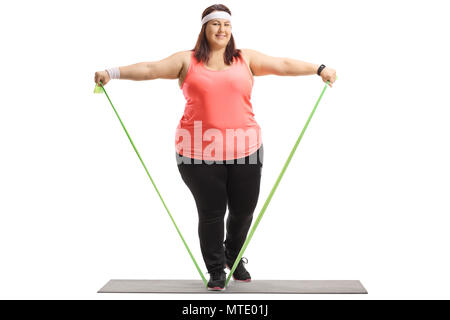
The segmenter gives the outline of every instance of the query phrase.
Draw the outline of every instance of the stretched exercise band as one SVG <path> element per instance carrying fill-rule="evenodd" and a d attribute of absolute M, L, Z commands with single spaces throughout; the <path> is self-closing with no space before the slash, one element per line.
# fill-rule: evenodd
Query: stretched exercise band
<path fill-rule="evenodd" d="M 130 136 L 127 131 L 119 115 L 113 105 L 101 81 L 100 80 L 101 89 L 97 84 L 94 90 L 94 93 L 102 93 L 102 91 L 105 93 L 111 105 L 131 143 L 144 168 L 154 187 L 165 208 L 177 231 L 182 241 L 197 269 L 202 279 L 205 286 L 207 286 L 207 281 L 200 269 L 198 265 L 180 231 L 172 216 L 163 199 L 155 184 L 144 163 Z"/>
<path fill-rule="evenodd" d="M 229 282 L 231 277 L 240 261 L 253 235 L 261 220 L 268 205 L 271 200 L 273 195 L 281 180 L 287 167 L 288 166 L 307 127 L 329 83 L 329 81 L 327 81 L 324 88 L 317 101 L 303 129 L 295 144 L 278 177 L 272 189 L 259 214 L 252 227 L 250 232 L 245 241 L 238 255 L 228 276 L 226 282 L 225 286 L 227 286 Z"/>
<path fill-rule="evenodd" d="M 273 187 L 249 233 L 239 253 L 227 278 L 225 286 L 227 286 L 245 251 L 269 204 L 272 198 L 274 193 L 280 182 L 299 144 L 320 101 L 326 89 L 330 82 L 327 81 L 307 121 L 283 167 Z M 94 90 L 94 93 L 105 93 L 111 105 L 131 143 L 153 185 L 177 231 L 194 264 L 202 279 L 205 286 L 207 286 L 207 280 L 206 280 L 181 233 L 154 182 L 136 148 L 123 123 L 112 103 L 101 81 L 100 80 L 101 89 L 97 84 Z"/>

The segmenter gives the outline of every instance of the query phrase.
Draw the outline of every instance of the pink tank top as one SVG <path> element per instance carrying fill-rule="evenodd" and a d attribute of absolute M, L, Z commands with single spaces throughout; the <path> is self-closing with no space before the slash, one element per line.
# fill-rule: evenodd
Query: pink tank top
<path fill-rule="evenodd" d="M 261 130 L 254 117 L 251 101 L 251 95 L 254 79 L 244 59 L 234 57 L 232 65 L 226 69 L 217 71 L 207 69 L 203 63 L 197 61 L 192 51 L 189 68 L 181 88 L 186 100 L 184 113 L 177 127 L 175 142 L 177 152 L 186 157 L 207 160 L 231 160 L 246 157 L 258 150 L 262 143 Z"/>

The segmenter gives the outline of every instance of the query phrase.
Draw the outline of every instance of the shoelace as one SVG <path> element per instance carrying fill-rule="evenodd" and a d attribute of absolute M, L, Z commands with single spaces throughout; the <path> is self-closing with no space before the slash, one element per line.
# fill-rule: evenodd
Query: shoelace
<path fill-rule="evenodd" d="M 248 259 L 246 257 L 242 257 L 238 264 L 238 267 L 244 264 L 248 264 Z M 229 266 L 230 268 L 232 267 L 230 266 Z"/>
<path fill-rule="evenodd" d="M 237 268 L 242 267 L 244 267 L 244 264 L 248 264 L 248 259 L 246 257 L 242 257 L 241 260 L 238 265 Z"/>

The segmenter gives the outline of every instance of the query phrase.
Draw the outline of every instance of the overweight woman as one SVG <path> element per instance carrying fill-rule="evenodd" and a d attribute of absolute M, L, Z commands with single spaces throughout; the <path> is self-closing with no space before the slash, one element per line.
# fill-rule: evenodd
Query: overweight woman
<path fill-rule="evenodd" d="M 330 88 L 336 79 L 336 72 L 332 68 L 288 58 L 272 57 L 251 49 L 236 49 L 232 32 L 231 13 L 227 6 L 216 4 L 205 9 L 202 15 L 201 30 L 194 49 L 178 52 L 160 61 L 141 63 L 95 72 L 95 81 L 98 85 L 101 80 L 104 86 L 112 79 L 124 79 L 138 81 L 160 79 L 177 79 L 186 101 L 184 113 L 176 129 L 175 140 L 175 156 L 181 177 L 191 192 L 195 201 L 198 213 L 198 232 L 201 250 L 210 278 L 207 286 L 209 290 L 224 290 L 226 278 L 225 268 L 231 268 L 245 241 L 258 200 L 263 162 L 263 144 L 261 138 L 261 129 L 255 120 L 251 102 L 251 94 L 255 76 L 272 75 L 286 76 L 319 75 L 324 82 L 330 81 Z M 244 266 L 249 260 L 242 258 L 233 275 L 234 281 L 251 282 L 251 276 Z M 228 212 L 225 232 L 224 223 L 227 206 Z"/>

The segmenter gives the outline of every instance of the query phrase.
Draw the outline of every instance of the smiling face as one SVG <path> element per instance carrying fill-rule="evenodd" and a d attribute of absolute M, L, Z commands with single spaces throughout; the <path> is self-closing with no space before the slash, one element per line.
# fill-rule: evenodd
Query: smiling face
<path fill-rule="evenodd" d="M 226 47 L 231 37 L 231 33 L 232 29 L 230 21 L 227 19 L 223 19 L 217 18 L 211 20 L 207 22 L 206 30 L 205 31 L 206 37 L 211 47 L 219 48 Z"/>

